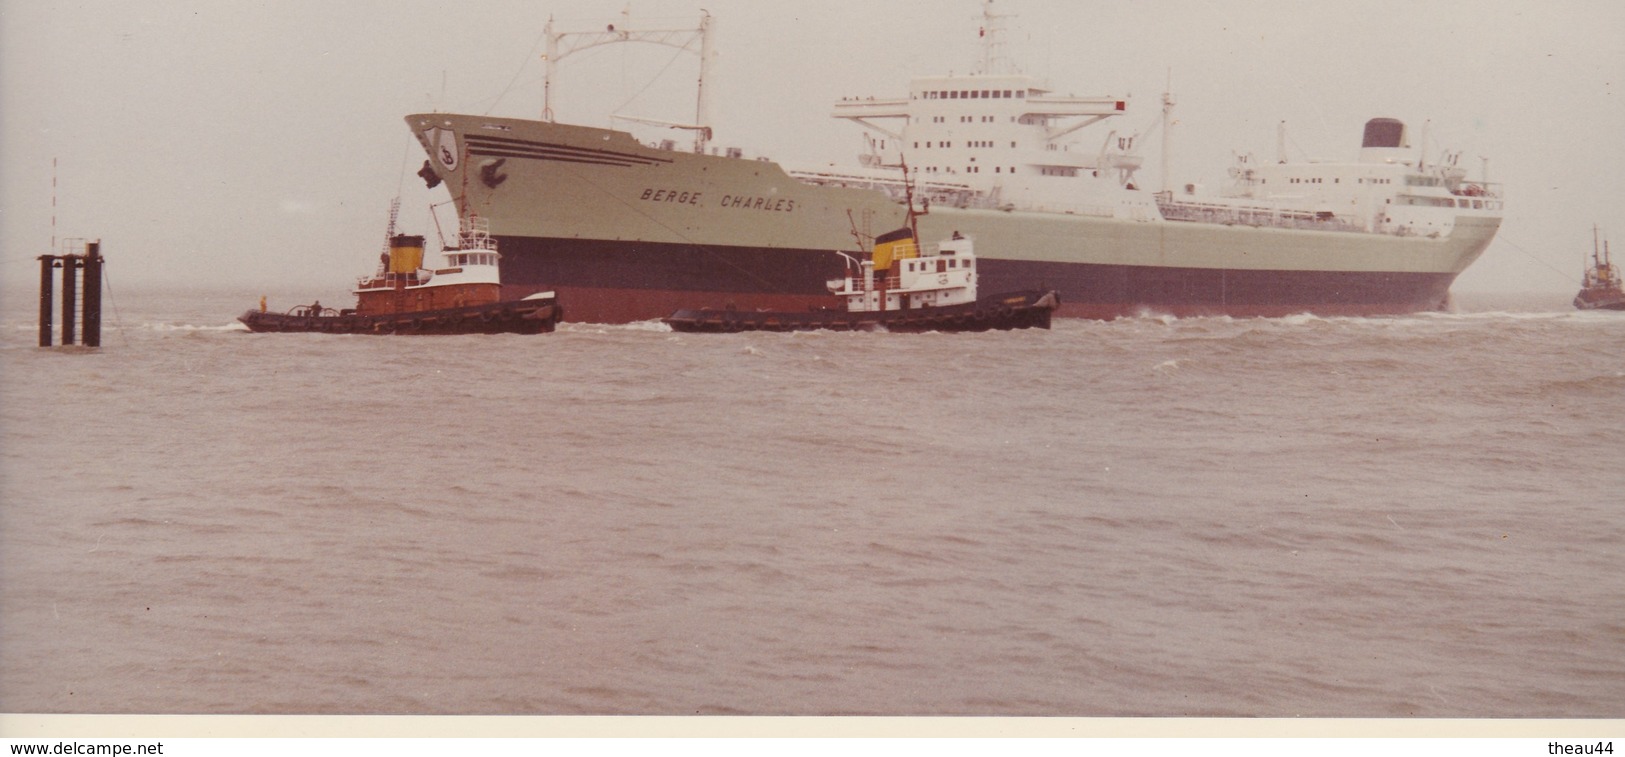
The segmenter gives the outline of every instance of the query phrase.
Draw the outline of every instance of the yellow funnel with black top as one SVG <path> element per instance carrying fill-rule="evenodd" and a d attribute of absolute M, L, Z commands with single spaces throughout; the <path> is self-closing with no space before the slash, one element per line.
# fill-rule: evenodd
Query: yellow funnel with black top
<path fill-rule="evenodd" d="M 912 230 L 905 227 L 882 235 L 876 238 L 873 255 L 873 267 L 876 272 L 889 270 L 893 259 L 913 258 L 918 256 L 918 246 L 915 242 Z"/>
<path fill-rule="evenodd" d="M 397 235 L 390 239 L 389 262 L 388 272 L 399 274 L 410 274 L 422 267 L 423 258 L 424 236 Z"/>

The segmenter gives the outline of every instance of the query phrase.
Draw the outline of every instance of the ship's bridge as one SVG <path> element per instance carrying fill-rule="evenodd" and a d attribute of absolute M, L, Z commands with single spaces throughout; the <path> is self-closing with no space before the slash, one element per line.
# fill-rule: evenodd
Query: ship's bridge
<path fill-rule="evenodd" d="M 917 77 L 910 82 L 908 98 L 848 98 L 836 103 L 832 116 L 857 123 L 880 137 L 872 140 L 864 165 L 896 165 L 904 160 L 921 173 L 954 176 L 976 175 L 1078 177 L 1097 168 L 1097 150 L 1073 149 L 1069 136 L 1082 129 L 1126 112 L 1126 99 L 1110 96 L 1083 97 L 1055 94 L 1032 76 L 1017 74 Z"/>
<path fill-rule="evenodd" d="M 1052 140 L 1126 111 L 1126 100 L 1113 96 L 1090 97 L 1061 96 L 1039 86 L 1034 78 L 1022 75 L 986 76 L 919 77 L 912 81 L 908 98 L 848 98 L 836 103 L 832 116 L 857 122 L 866 127 L 896 139 L 903 139 L 902 131 L 870 122 L 879 119 L 904 119 L 905 123 L 949 123 L 945 116 L 958 116 L 957 123 L 994 122 L 990 116 L 1003 115 L 1010 121 L 1026 125 L 1041 124 L 1052 129 L 1045 137 Z M 1083 119 L 1075 122 L 1060 123 L 1073 118 Z"/>
<path fill-rule="evenodd" d="M 1112 133 L 1090 136 L 1079 131 L 1128 112 L 1126 98 L 1113 96 L 1079 96 L 1054 92 L 1042 79 L 1020 72 L 1004 51 L 1004 16 L 994 13 L 991 0 L 985 4 L 981 28 L 982 56 L 970 73 L 913 78 L 904 97 L 847 97 L 834 104 L 832 116 L 864 127 L 865 151 L 858 157 L 863 168 L 877 172 L 873 182 L 887 182 L 878 174 L 905 165 L 918 187 L 955 187 L 951 196 L 939 193 L 959 207 L 1023 207 L 1108 216 L 1155 217 L 1153 200 L 1121 193 L 1136 188 L 1134 173 L 1141 163 L 1134 137 Z M 820 172 L 796 172 L 797 178 L 815 183 L 833 183 L 836 179 Z"/>

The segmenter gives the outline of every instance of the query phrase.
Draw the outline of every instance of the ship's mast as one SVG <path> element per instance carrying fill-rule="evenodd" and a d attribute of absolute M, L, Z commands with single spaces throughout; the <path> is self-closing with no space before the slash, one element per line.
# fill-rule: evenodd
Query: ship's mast
<path fill-rule="evenodd" d="M 1014 16 L 1010 14 L 995 14 L 993 0 L 985 0 L 982 25 L 979 31 L 982 43 L 982 59 L 978 73 L 986 75 L 1019 73 L 1015 70 L 1014 63 L 1004 51 L 1004 20 Z"/>
<path fill-rule="evenodd" d="M 1608 273 L 1605 262 L 1607 258 L 1599 241 L 1599 227 L 1594 223 L 1593 230 L 1593 263 L 1587 275 L 1588 280 L 1594 278 L 1599 282 L 1605 282 L 1608 277 Z"/>
<path fill-rule="evenodd" d="M 1162 101 L 1163 108 L 1162 115 L 1162 129 L 1161 181 L 1160 192 L 1166 193 L 1170 191 L 1169 181 L 1170 167 L 1171 134 L 1173 126 L 1171 115 L 1175 103 L 1171 91 L 1171 70 L 1168 85 L 1163 94 Z"/>
<path fill-rule="evenodd" d="M 1417 157 L 1416 169 L 1418 173 L 1422 173 L 1425 167 L 1428 136 L 1431 119 L 1424 121 L 1422 129 L 1421 139 L 1419 140 L 1420 148 Z"/>
<path fill-rule="evenodd" d="M 547 43 L 545 56 L 544 97 L 542 121 L 553 122 L 552 92 L 558 61 L 572 54 L 603 45 L 633 42 L 653 43 L 695 53 L 699 56 L 695 121 L 692 125 L 633 118 L 628 119 L 664 126 L 695 131 L 695 153 L 703 153 L 711 137 L 709 91 L 706 81 L 715 58 L 711 37 L 714 19 L 704 10 L 697 27 L 673 29 L 633 29 L 629 7 L 622 12 L 620 24 L 608 24 L 604 30 L 581 32 L 556 32 L 552 16 L 543 28 Z"/>

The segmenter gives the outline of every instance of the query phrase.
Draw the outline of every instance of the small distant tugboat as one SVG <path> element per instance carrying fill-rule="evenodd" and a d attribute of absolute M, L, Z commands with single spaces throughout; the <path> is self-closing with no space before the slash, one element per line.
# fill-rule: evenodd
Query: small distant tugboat
<path fill-rule="evenodd" d="M 359 278 L 356 289 L 357 307 L 342 309 L 323 308 L 319 303 L 298 306 L 284 313 L 266 312 L 263 298 L 260 309 L 248 311 L 238 318 L 254 332 L 313 332 L 343 334 L 535 334 L 552 332 L 563 314 L 552 292 L 537 293 L 521 300 L 502 301 L 497 247 L 481 217 L 469 217 L 462 222 L 456 243 L 444 246 L 445 268 L 423 269 L 424 236 L 394 235 L 392 222 L 388 245 L 376 274 Z"/>
<path fill-rule="evenodd" d="M 1050 328 L 1052 315 L 1059 303 L 1057 292 L 1040 290 L 1020 291 L 977 298 L 975 259 L 972 240 L 956 235 L 934 247 L 917 245 L 913 228 L 902 228 L 876 238 L 871 256 L 861 261 L 839 252 L 848 261 L 847 276 L 827 283 L 832 294 L 844 300 L 844 307 L 795 312 L 724 309 L 681 310 L 662 320 L 678 332 L 797 331 L 824 329 L 842 331 L 864 330 L 898 332 L 950 332 Z"/>
<path fill-rule="evenodd" d="M 1625 291 L 1620 270 L 1612 264 L 1606 240 L 1602 241 L 1599 250 L 1597 230 L 1594 226 L 1594 247 L 1591 266 L 1586 272 L 1582 289 L 1574 300 L 1575 307 L 1584 310 L 1593 310 L 1600 309 L 1625 311 Z"/>

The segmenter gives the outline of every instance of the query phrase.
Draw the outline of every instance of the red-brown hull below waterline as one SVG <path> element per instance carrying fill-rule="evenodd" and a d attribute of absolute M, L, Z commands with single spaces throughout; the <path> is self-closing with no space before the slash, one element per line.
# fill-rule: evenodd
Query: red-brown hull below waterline
<path fill-rule="evenodd" d="M 624 241 L 547 239 L 503 237 L 503 297 L 510 299 L 541 291 L 555 291 L 571 322 L 620 323 L 657 320 L 684 308 L 795 311 L 841 307 L 841 302 L 827 291 L 826 284 L 847 274 L 841 257 L 828 250 L 668 245 Z M 1387 316 L 1445 309 L 1456 271 L 1362 271 L 1230 269 L 1075 263 L 978 257 L 977 285 L 981 291 L 1055 290 L 1061 301 L 1056 317 L 1107 319 L 1150 315 L 1272 317 L 1309 313 L 1324 316 Z"/>

